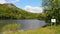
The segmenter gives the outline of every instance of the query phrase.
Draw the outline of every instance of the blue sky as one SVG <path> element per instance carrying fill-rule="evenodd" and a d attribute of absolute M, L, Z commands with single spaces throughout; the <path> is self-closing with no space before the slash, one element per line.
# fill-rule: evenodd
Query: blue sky
<path fill-rule="evenodd" d="M 39 8 L 42 4 L 42 0 L 21 0 L 17 2 L 11 2 L 14 4 L 18 7 L 23 8 L 27 5 L 34 6 L 38 6 Z M 5 1 L 9 2 L 11 1 L 7 0 Z"/>
<path fill-rule="evenodd" d="M 0 0 L 0 3 L 12 3 L 18 7 L 26 10 L 30 12 L 35 12 L 36 13 L 36 12 L 39 13 L 39 12 L 42 12 L 42 7 L 41 7 L 42 6 L 42 0 Z M 29 9 L 29 10 L 28 10 Z M 37 10 L 36 9 L 37 9 Z M 38 12 L 37 11 L 38 11 Z"/>

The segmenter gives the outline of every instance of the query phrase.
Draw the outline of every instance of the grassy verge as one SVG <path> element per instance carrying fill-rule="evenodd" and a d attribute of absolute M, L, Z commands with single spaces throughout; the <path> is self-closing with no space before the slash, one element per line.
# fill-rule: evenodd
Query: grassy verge
<path fill-rule="evenodd" d="M 49 25 L 48 27 L 36 29 L 37 30 L 33 30 L 21 31 L 22 30 L 16 31 L 4 31 L 3 34 L 60 34 L 60 26 L 52 27 L 52 29 Z"/>

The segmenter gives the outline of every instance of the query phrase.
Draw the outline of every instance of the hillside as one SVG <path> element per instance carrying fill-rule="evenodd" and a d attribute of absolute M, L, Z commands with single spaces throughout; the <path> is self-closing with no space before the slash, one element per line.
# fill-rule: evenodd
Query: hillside
<path fill-rule="evenodd" d="M 13 4 L 7 4 L 9 3 L 5 4 L 0 4 L 0 19 L 37 19 L 39 14 L 33 13 L 28 12 L 22 9 L 17 7 Z"/>

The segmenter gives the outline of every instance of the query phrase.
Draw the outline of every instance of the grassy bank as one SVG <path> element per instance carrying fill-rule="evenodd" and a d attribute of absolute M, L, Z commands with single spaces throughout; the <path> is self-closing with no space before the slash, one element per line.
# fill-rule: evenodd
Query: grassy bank
<path fill-rule="evenodd" d="M 59 26 L 53 27 L 52 28 L 49 26 L 48 26 L 44 28 L 40 28 L 35 30 L 31 30 L 23 31 L 20 30 L 16 31 L 4 31 L 3 34 L 60 34 L 60 24 Z"/>

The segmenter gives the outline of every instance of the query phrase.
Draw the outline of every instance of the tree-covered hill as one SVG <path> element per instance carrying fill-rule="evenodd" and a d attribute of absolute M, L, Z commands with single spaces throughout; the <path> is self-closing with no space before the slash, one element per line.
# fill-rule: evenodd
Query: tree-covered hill
<path fill-rule="evenodd" d="M 35 14 L 31 13 L 21 9 L 16 7 L 15 5 L 11 4 L 0 4 L 0 19 L 30 19 L 34 17 L 35 17 Z M 38 16 L 36 16 L 36 17 L 37 17 Z"/>
<path fill-rule="evenodd" d="M 13 4 L 9 3 L 5 3 L 7 4 L 0 4 L 0 19 L 40 19 L 38 20 L 43 19 L 45 18 L 45 14 L 43 13 L 32 13 L 22 9 L 17 7 Z"/>

